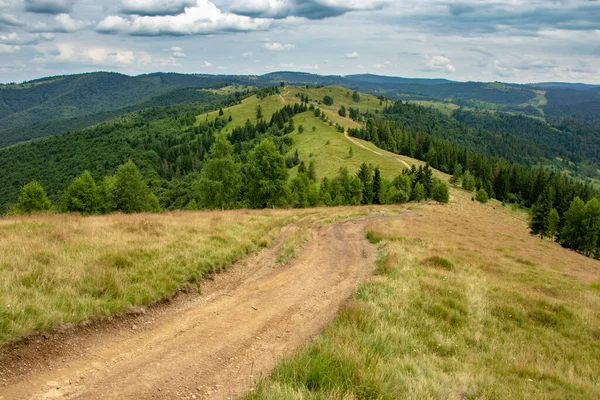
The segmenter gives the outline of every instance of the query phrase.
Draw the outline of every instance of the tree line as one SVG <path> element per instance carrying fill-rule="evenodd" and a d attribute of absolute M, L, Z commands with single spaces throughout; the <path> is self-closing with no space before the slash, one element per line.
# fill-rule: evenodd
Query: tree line
<path fill-rule="evenodd" d="M 533 234 L 555 239 L 564 246 L 581 252 L 588 255 L 600 256 L 600 221 L 600 209 L 597 198 L 598 194 L 592 186 L 558 173 L 541 168 L 512 163 L 504 159 L 470 151 L 464 146 L 444 140 L 422 132 L 403 128 L 393 120 L 383 117 L 375 118 L 371 116 L 364 127 L 349 130 L 349 135 L 371 141 L 381 148 L 428 162 L 432 167 L 453 175 L 450 182 L 468 191 L 476 191 L 474 199 L 484 202 L 489 198 L 494 198 L 506 203 L 513 203 L 530 209 L 531 216 L 530 227 Z"/>

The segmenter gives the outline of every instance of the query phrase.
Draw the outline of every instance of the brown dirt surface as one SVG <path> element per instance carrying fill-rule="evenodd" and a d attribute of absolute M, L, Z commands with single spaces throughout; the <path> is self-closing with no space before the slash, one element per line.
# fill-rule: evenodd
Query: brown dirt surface
<path fill-rule="evenodd" d="M 267 374 L 281 358 L 289 354 L 319 332 L 332 319 L 360 282 L 372 273 L 376 257 L 376 249 L 368 243 L 363 234 L 365 225 L 378 217 L 313 226 L 302 256 L 284 266 L 276 266 L 277 245 L 244 260 L 226 273 L 218 275 L 202 287 L 203 296 L 184 295 L 137 316 L 116 318 L 110 323 L 97 323 L 77 327 L 70 332 L 35 336 L 16 347 L 0 350 L 0 399 L 115 399 L 228 398 L 238 396 L 251 389 L 260 375 Z"/>

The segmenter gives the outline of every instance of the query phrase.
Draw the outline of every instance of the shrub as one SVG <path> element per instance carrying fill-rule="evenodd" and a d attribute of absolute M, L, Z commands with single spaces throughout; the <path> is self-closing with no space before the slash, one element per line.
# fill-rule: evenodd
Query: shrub
<path fill-rule="evenodd" d="M 487 203 L 489 199 L 489 197 L 487 192 L 485 189 L 481 188 L 481 189 L 477 191 L 475 198 L 478 201 L 482 203 Z"/>

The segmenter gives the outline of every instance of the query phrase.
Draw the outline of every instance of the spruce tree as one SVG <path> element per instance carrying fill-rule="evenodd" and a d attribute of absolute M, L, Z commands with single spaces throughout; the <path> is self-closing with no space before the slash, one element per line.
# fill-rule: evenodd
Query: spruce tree
<path fill-rule="evenodd" d="M 585 204 L 579 197 L 575 197 L 564 217 L 565 221 L 564 225 L 560 233 L 560 243 L 564 246 L 578 251 L 581 247 L 581 243 L 583 234 L 583 220 Z"/>
<path fill-rule="evenodd" d="M 553 208 L 550 212 L 547 218 L 546 224 L 547 226 L 547 236 L 553 239 L 555 238 L 557 234 L 560 221 L 560 217 L 558 212 L 557 210 Z"/>
<path fill-rule="evenodd" d="M 536 235 L 540 235 L 540 239 L 548 236 L 548 218 L 552 209 L 553 199 L 553 188 L 548 184 L 544 189 L 542 193 L 538 198 L 537 202 L 532 207 L 530 213 L 530 222 L 529 226 L 532 234 Z"/>
<path fill-rule="evenodd" d="M 373 175 L 370 167 L 366 163 L 362 163 L 357 174 L 358 179 L 362 182 L 362 204 L 371 204 L 373 200 Z"/>
<path fill-rule="evenodd" d="M 375 168 L 373 178 L 372 190 L 373 198 L 372 203 L 375 204 L 381 204 L 381 200 L 380 197 L 382 186 L 382 180 L 381 173 L 379 168 Z"/>
<path fill-rule="evenodd" d="M 317 182 L 316 162 L 315 161 L 314 159 L 311 159 L 310 164 L 309 162 L 308 175 L 309 179 L 313 181 L 313 182 Z"/>
<path fill-rule="evenodd" d="M 422 201 L 425 197 L 425 189 L 422 183 L 418 182 L 417 182 L 414 187 L 412 191 L 411 201 L 412 200 L 418 202 Z"/>

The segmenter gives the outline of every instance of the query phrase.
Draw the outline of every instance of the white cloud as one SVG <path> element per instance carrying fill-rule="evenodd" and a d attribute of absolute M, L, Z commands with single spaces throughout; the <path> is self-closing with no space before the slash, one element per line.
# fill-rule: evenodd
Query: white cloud
<path fill-rule="evenodd" d="M 359 53 L 355 51 L 354 52 L 348 53 L 345 56 L 346 59 L 355 59 L 359 58 Z"/>
<path fill-rule="evenodd" d="M 297 70 L 301 71 L 312 70 L 319 70 L 320 66 L 317 64 L 308 64 L 296 66 L 294 63 L 282 63 L 281 65 L 280 63 L 280 68 L 283 68 L 291 70 Z M 265 68 L 272 68 L 272 66 L 268 66 Z"/>
<path fill-rule="evenodd" d="M 442 55 L 435 56 L 426 56 L 426 60 L 422 63 L 421 67 L 421 71 L 430 72 L 439 72 L 452 73 L 456 72 L 456 68 L 452 64 L 450 59 Z"/>
<path fill-rule="evenodd" d="M 168 65 L 177 65 L 173 57 L 167 58 L 154 57 L 145 51 L 135 51 L 126 49 L 106 47 L 94 47 L 82 45 L 78 45 L 68 42 L 60 42 L 53 46 L 35 46 L 39 54 L 32 60 L 37 63 L 44 64 L 49 62 L 58 63 L 73 63 L 96 66 L 143 66 L 156 67 Z"/>
<path fill-rule="evenodd" d="M 373 67 L 373 68 L 378 69 L 389 69 L 393 67 L 393 65 L 390 61 L 386 61 L 386 62 L 374 64 Z"/>
<path fill-rule="evenodd" d="M 171 48 L 171 51 L 176 52 L 183 52 L 183 49 L 181 47 L 175 46 Z"/>
<path fill-rule="evenodd" d="M 501 77 L 510 77 L 514 76 L 517 71 L 517 70 L 506 64 L 498 60 L 494 60 L 494 68 L 493 73 Z"/>
<path fill-rule="evenodd" d="M 295 46 L 291 44 L 283 44 L 275 42 L 276 43 L 267 43 L 263 45 L 263 48 L 268 51 L 273 52 L 280 52 L 292 50 Z"/>
<path fill-rule="evenodd" d="M 209 68 L 213 67 L 213 64 L 207 61 L 203 61 L 205 62 L 201 65 L 201 68 Z"/>
<path fill-rule="evenodd" d="M 120 32 L 143 36 L 172 35 L 176 36 L 187 35 L 206 35 L 218 32 L 241 32 L 265 30 L 272 25 L 273 21 L 267 19 L 255 18 L 222 12 L 215 4 L 208 0 L 197 0 L 195 6 L 186 8 L 184 13 L 177 15 L 146 16 L 134 15 L 126 17 L 116 16 L 107 16 L 97 26 L 97 31 L 103 33 L 115 33 Z"/>
<path fill-rule="evenodd" d="M 54 32 L 59 32 L 70 33 L 75 32 L 91 24 L 88 22 L 76 20 L 71 18 L 69 14 L 60 14 L 55 17 L 56 27 Z"/>
<path fill-rule="evenodd" d="M 249 51 L 248 52 L 244 52 L 242 55 L 243 59 L 244 58 L 252 57 L 253 56 L 253 52 Z"/>
<path fill-rule="evenodd" d="M 20 46 L 10 45 L 0 43 L 0 54 L 7 54 L 14 53 L 20 50 Z"/>

